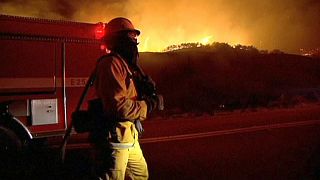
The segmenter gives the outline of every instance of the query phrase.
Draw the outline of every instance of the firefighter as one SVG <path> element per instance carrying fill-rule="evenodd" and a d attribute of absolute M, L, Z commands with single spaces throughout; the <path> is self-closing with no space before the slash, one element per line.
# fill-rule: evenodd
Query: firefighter
<path fill-rule="evenodd" d="M 144 121 L 147 117 L 161 102 L 160 96 L 155 96 L 149 97 L 143 100 L 137 98 L 137 90 L 134 83 L 132 69 L 137 63 L 138 57 L 137 38 L 141 32 L 134 28 L 133 24 L 126 18 L 119 17 L 114 19 L 107 23 L 106 28 L 105 42 L 111 54 L 107 56 L 97 64 L 97 75 L 95 85 L 97 96 L 102 99 L 104 109 L 107 115 L 107 121 L 115 121 L 114 129 L 110 130 L 108 139 L 110 143 L 114 160 L 114 165 L 110 172 L 106 174 L 107 179 L 116 179 L 122 180 L 126 177 L 133 179 L 148 179 L 148 170 L 147 165 L 138 141 L 138 130 L 143 131 L 140 121 Z"/>

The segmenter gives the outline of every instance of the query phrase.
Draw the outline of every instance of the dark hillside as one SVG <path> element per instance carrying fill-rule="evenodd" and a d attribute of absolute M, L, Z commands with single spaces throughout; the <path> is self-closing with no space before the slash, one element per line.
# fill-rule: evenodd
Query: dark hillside
<path fill-rule="evenodd" d="M 286 99 L 286 102 L 281 103 L 294 104 L 294 98 L 296 98 L 299 92 L 305 95 L 309 93 L 309 96 L 303 96 L 310 100 L 318 100 L 320 84 L 320 60 L 302 56 L 281 53 L 275 54 L 265 54 L 250 51 L 230 49 L 212 50 L 204 48 L 195 48 L 197 49 L 184 50 L 162 53 L 141 53 L 140 57 L 142 65 L 147 73 L 150 74 L 157 83 L 159 92 L 165 96 L 167 111 L 186 112 L 206 112 L 210 113 L 219 108 L 231 109 L 264 106 L 272 106 Z M 318 93 L 310 95 L 311 92 L 318 91 Z"/>

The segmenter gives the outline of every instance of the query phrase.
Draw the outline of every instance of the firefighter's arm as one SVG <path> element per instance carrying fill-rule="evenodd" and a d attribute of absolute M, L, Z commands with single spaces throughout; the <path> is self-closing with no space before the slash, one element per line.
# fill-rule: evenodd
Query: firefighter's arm
<path fill-rule="evenodd" d="M 101 94 L 100 95 L 103 99 L 106 105 L 106 108 L 110 108 L 115 111 L 120 119 L 127 120 L 134 122 L 136 120 L 140 120 L 142 121 L 146 119 L 147 113 L 147 105 L 145 101 L 139 101 L 133 98 L 136 93 L 134 87 L 130 87 L 134 85 L 133 84 L 132 80 L 127 77 L 128 73 L 126 69 L 122 63 L 120 59 L 113 59 L 110 61 L 107 60 L 102 62 L 99 66 L 97 71 L 98 85 L 98 90 Z"/>

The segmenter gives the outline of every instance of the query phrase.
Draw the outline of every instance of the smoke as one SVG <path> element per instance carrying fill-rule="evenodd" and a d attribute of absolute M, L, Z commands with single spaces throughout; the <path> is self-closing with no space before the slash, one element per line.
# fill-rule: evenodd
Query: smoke
<path fill-rule="evenodd" d="M 183 0 L 149 0 L 145 1 L 127 0 L 52 0 L 45 1 L 39 0 L 0 0 L 0 13 L 4 14 L 45 18 L 69 20 L 94 23 L 99 22 L 107 22 L 112 18 L 120 16 L 129 18 L 142 33 L 140 39 L 140 50 L 145 51 L 160 51 L 169 45 L 187 42 L 202 42 L 206 41 L 211 44 L 213 41 L 230 43 L 232 45 L 240 44 L 245 45 L 252 45 L 260 49 L 269 49 L 267 50 L 279 49 L 288 52 L 297 53 L 300 48 L 313 48 L 320 47 L 320 24 L 319 20 L 320 14 L 320 1 L 316 0 L 263 0 L 259 1 L 253 0 L 243 0 L 239 1 L 229 0 L 199 0 L 195 1 Z"/>
<path fill-rule="evenodd" d="M 0 10 L 1 14 L 15 15 L 19 16 L 23 16 L 38 17 L 56 19 L 60 19 L 64 18 L 62 14 L 55 12 L 55 8 L 51 8 L 51 4 L 46 1 L 36 0 L 32 1 L 20 0 L 0 0 Z"/>

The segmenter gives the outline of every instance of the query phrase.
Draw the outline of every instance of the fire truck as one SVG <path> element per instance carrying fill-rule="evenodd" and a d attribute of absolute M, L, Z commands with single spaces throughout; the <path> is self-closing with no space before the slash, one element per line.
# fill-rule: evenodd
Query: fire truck
<path fill-rule="evenodd" d="M 57 20 L 40 19 L 36 18 L 0 15 L 0 98 L 0 146 L 1 150 L 8 150 L 17 149 L 27 145 L 35 140 L 58 136 L 63 136 L 71 121 L 71 115 L 75 108 L 81 95 L 89 75 L 94 68 L 97 59 L 106 52 L 105 47 L 101 39 L 104 34 L 104 23 L 85 23 Z"/>

